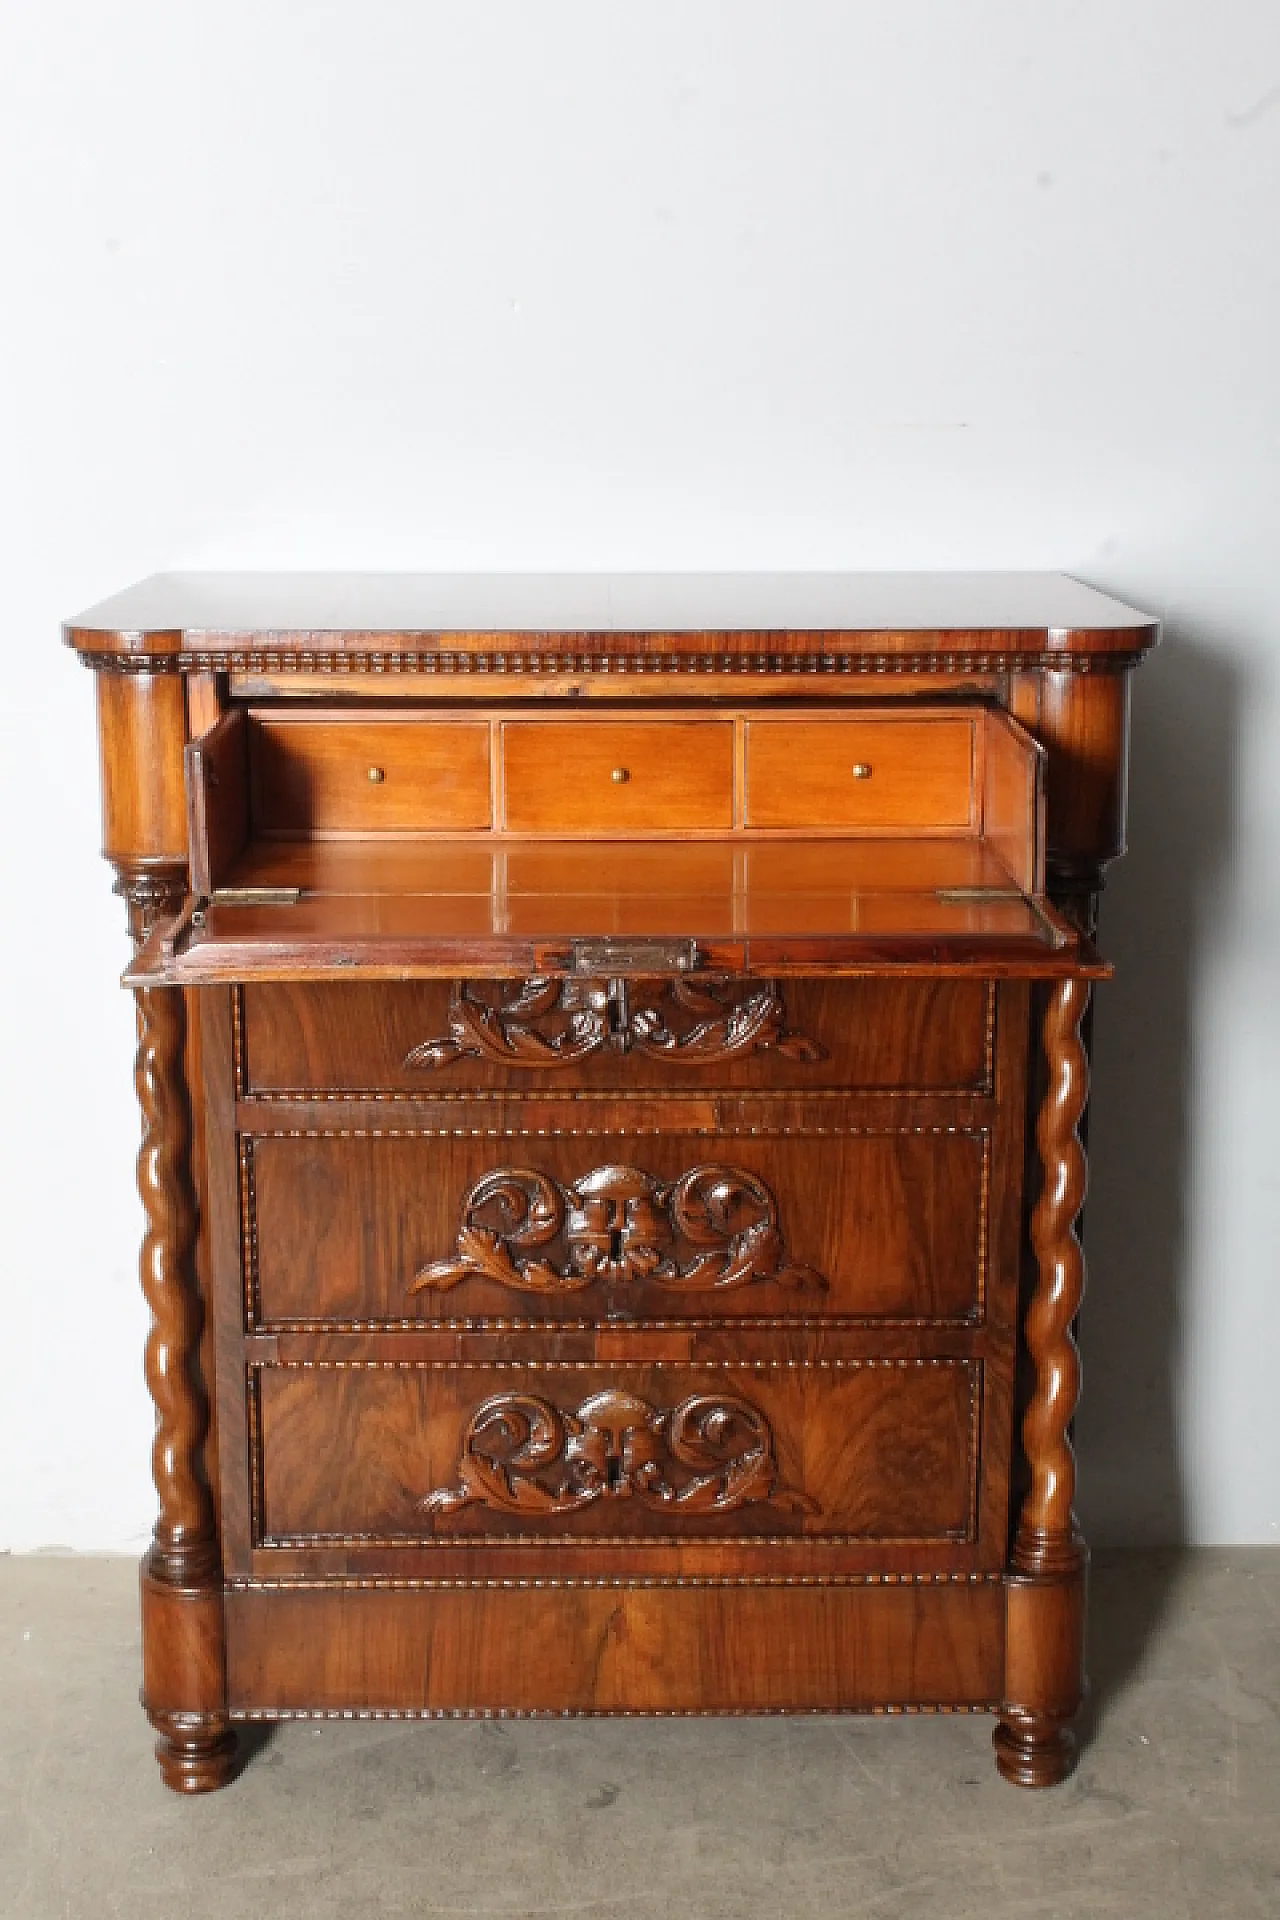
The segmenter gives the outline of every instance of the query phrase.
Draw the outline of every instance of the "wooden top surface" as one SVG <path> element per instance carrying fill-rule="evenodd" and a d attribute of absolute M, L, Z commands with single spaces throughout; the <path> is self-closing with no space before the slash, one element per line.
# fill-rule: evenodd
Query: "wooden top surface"
<path fill-rule="evenodd" d="M 1065 575 L 1045 573 L 679 574 L 221 574 L 156 574 L 66 622 L 64 639 L 86 656 L 195 657 L 239 652 L 360 656 L 389 652 L 416 654 L 576 650 L 645 654 L 707 652 L 946 654 L 959 651 L 1082 654 L 1137 653 L 1159 637 L 1156 620 Z"/>

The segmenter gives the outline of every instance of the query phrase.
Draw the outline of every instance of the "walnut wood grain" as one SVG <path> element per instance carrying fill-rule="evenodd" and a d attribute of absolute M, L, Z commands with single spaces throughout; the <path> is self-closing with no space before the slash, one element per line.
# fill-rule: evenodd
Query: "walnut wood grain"
<path fill-rule="evenodd" d="M 962 1543 L 975 1566 L 980 1369 L 960 1358 L 938 1361 L 782 1363 L 713 1367 L 653 1363 L 573 1368 L 537 1363 L 521 1368 L 518 1388 L 501 1365 L 269 1365 L 256 1370 L 260 1423 L 261 1545 L 418 1544 L 448 1562 L 458 1541 L 505 1545 L 510 1556 L 554 1542 L 582 1551 L 614 1537 L 633 1544 L 632 1572 L 643 1574 L 645 1543 L 794 1540 L 820 1554 L 845 1541 Z M 461 1457 L 499 1456 L 510 1467 L 511 1444 L 477 1434 L 515 1391 L 590 1425 L 582 1409 L 597 1396 L 623 1395 L 669 1421 L 671 1409 L 712 1401 L 751 1410 L 722 1436 L 722 1468 L 740 1456 L 757 1489 L 761 1483 L 760 1436 L 771 1435 L 766 1464 L 787 1501 L 726 1501 L 682 1510 L 678 1503 L 627 1498 L 557 1502 L 538 1513 L 532 1491 L 516 1503 L 455 1498 Z M 635 1407 L 621 1421 L 634 1421 L 656 1438 Z M 621 1434 L 615 1436 L 614 1459 L 621 1461 Z"/>
<path fill-rule="evenodd" d="M 458 982 L 450 1000 L 447 1034 L 418 1044 L 404 1057 L 405 1068 L 439 1069 L 469 1055 L 502 1066 L 556 1069 L 572 1067 L 603 1049 L 669 1060 L 678 1066 L 720 1065 L 744 1055 L 775 1050 L 786 1060 L 809 1063 L 824 1057 L 821 1044 L 787 1026 L 783 989 L 775 981 L 749 985 L 709 977 L 644 983 L 621 978 L 607 980 L 536 978 L 499 992 L 498 1005 L 490 1004 L 472 982 Z"/>
<path fill-rule="evenodd" d="M 232 1703 L 237 1717 L 582 1714 L 989 1710 L 1000 1694 L 1004 1624 L 1000 1586 L 966 1584 L 951 1586 L 600 1588 L 523 1589 L 513 1586 L 457 1590 L 246 1588 L 230 1592 Z"/>
<path fill-rule="evenodd" d="M 674 981 L 526 980 L 323 985 L 249 982 L 242 993 L 242 1079 L 247 1091 L 272 1096 L 365 1091 L 417 1095 L 458 1092 L 532 1092 L 541 1087 L 608 1094 L 696 1086 L 837 1092 L 846 1088 L 981 1091 L 987 1086 L 995 1000 L 982 980 L 910 984 L 894 981 L 729 981 L 701 977 Z"/>
<path fill-rule="evenodd" d="M 157 1414 L 152 1471 L 160 1503 L 152 1559 L 156 1575 L 178 1586 L 196 1586 L 218 1569 L 212 1505 L 198 1462 L 208 1416 L 192 1368 L 201 1325 L 189 1271 L 196 1228 L 187 1161 L 190 1133 L 183 1065 L 185 1010 L 181 994 L 157 989 L 136 994 L 139 1034 L 135 1081 L 144 1126 L 138 1161 L 138 1187 L 148 1222 L 140 1258 L 142 1288 L 153 1318 L 146 1346 L 145 1373 Z"/>
<path fill-rule="evenodd" d="M 873 673 L 917 660 L 924 670 L 955 660 L 1103 661 L 1114 655 L 1131 658 L 1155 643 L 1159 627 L 1149 616 L 1061 574 L 923 573 L 919 574 L 557 575 L 181 574 L 153 576 L 66 622 L 63 636 L 88 657 L 121 664 L 188 659 L 195 663 L 296 661 L 392 674 L 456 654 L 475 661 L 477 670 L 499 672 L 552 656 L 613 655 L 651 663 L 667 655 L 699 662 L 737 656 L 757 672 L 769 673 L 774 658 L 854 655 Z"/>
<path fill-rule="evenodd" d="M 1024 1321 L 1026 1346 L 1035 1370 L 1035 1384 L 1021 1430 L 1031 1480 L 1017 1527 L 1014 1556 L 1018 1570 L 1034 1574 L 1074 1571 L 1078 1563 L 1078 1528 L 1074 1512 L 1075 1461 L 1069 1433 L 1080 1391 L 1080 1364 L 1072 1329 L 1083 1298 L 1086 1265 L 1075 1225 L 1085 1197 L 1088 1169 L 1078 1130 L 1088 1095 L 1088 1063 L 1079 1030 L 1089 999 L 1089 982 L 1071 979 L 1058 984 L 1049 998 L 1044 1024 L 1044 1046 L 1049 1079 L 1035 1129 L 1045 1184 L 1032 1215 L 1031 1236 L 1039 1277 Z"/>
<path fill-rule="evenodd" d="M 1083 1696 L 1083 1592 L 1086 1552 L 1074 1510 L 1076 1468 L 1070 1430 L 1080 1391 L 1080 1367 L 1073 1329 L 1084 1294 L 1085 1262 L 1075 1225 L 1085 1197 L 1088 1170 L 1079 1132 L 1088 1096 L 1088 1062 L 1080 1030 L 1089 999 L 1088 981 L 1067 980 L 1049 995 L 1042 1030 L 1048 1080 L 1035 1127 L 1044 1183 L 1030 1223 L 1038 1279 L 1025 1317 L 1024 1342 L 1034 1369 L 1034 1385 L 1021 1427 L 1030 1482 L 1022 1503 L 1013 1547 L 1009 1605 L 1010 1652 L 1005 1706 L 994 1736 L 997 1764 L 1006 1778 L 1027 1787 L 1057 1784 L 1070 1771 L 1076 1750 L 1071 1723 Z"/>
<path fill-rule="evenodd" d="M 183 686 L 170 675 L 139 673 L 125 676 L 100 674 L 96 684 L 101 781 L 104 857 L 139 871 L 158 866 L 187 865 L 187 834 L 183 766 L 186 714 Z"/>
<path fill-rule="evenodd" d="M 1088 943 L 1105 864 L 1123 848 L 1128 672 L 1157 636 L 1149 618 L 1061 577 L 448 579 L 160 578 L 67 624 L 66 637 L 97 670 L 106 844 L 137 942 L 144 1247 L 160 1518 L 142 1576 L 144 1698 L 168 1784 L 195 1793 L 231 1775 L 230 1715 L 996 1710 L 996 1763 L 1008 1780 L 1042 1787 L 1067 1772 L 1082 1684 L 1086 1554 L 1072 1514 L 1072 1454 L 1088 980 L 1107 972 Z M 1032 981 L 1049 1072 L 1037 1128 L 1044 1187 L 1027 1229 L 1038 1279 L 1024 1323 L 1017 1313 Z M 698 971 L 651 980 L 579 957 L 585 942 L 685 953 Z M 194 921 L 187 869 L 200 887 L 300 889 L 296 910 L 219 899 Z M 184 820 L 183 743 L 222 728 L 201 789 L 193 831 Z M 1027 1375 L 1025 1500 L 1009 1508 L 1019 1367 Z"/>
<path fill-rule="evenodd" d="M 159 1506 L 151 1548 L 143 1565 L 144 1629 L 144 1702 L 160 1737 L 156 1749 L 163 1779 L 176 1790 L 195 1794 L 222 1785 L 233 1769 L 235 1747 L 218 1687 L 223 1665 L 220 1560 L 213 1500 L 204 1477 L 202 1451 L 209 1416 L 196 1366 L 202 1320 L 193 1275 L 196 1222 L 188 1162 L 190 1126 L 184 1070 L 185 1010 L 182 994 L 160 988 L 136 994 L 139 1028 L 136 1086 L 144 1126 L 138 1161 L 138 1187 L 148 1222 L 139 1260 L 142 1288 L 153 1318 L 145 1349 L 145 1375 L 157 1417 L 151 1465 Z"/>
<path fill-rule="evenodd" d="M 325 1134 L 256 1136 L 247 1149 L 244 1210 L 255 1258 L 249 1297 L 263 1324 L 525 1317 L 622 1321 L 712 1316 L 961 1318 L 978 1315 L 986 1273 L 990 1140 L 980 1129 L 878 1132 L 777 1139 L 743 1134 L 716 1142 L 719 1164 L 707 1162 L 707 1137 L 673 1132 L 626 1140 L 572 1133 L 562 1138 L 478 1139 L 464 1118 L 458 1137 L 349 1137 L 338 1123 Z"/>

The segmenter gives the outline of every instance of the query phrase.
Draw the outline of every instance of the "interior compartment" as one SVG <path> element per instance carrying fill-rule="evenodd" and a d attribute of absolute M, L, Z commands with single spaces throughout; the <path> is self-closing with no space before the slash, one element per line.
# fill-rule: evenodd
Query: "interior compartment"
<path fill-rule="evenodd" d="M 136 971 L 192 982 L 263 975 L 340 978 L 350 967 L 387 978 L 489 970 L 495 979 L 539 971 L 662 976 L 676 971 L 851 971 L 892 963 L 938 972 L 1004 965 L 1054 972 L 1080 936 L 1044 902 L 1042 750 L 1018 723 L 996 708 L 912 705 L 838 714 L 803 708 L 723 710 L 706 717 L 660 708 L 582 712 L 571 720 L 522 709 L 372 713 L 366 708 L 234 708 L 187 749 L 193 906 Z"/>

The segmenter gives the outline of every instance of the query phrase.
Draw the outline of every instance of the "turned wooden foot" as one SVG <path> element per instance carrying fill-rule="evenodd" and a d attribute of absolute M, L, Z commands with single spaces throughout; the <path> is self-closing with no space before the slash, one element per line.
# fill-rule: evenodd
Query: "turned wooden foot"
<path fill-rule="evenodd" d="M 1032 1714 L 1016 1715 L 1007 1712 L 994 1729 L 993 1740 L 997 1768 L 1003 1779 L 1022 1787 L 1036 1789 L 1054 1786 L 1067 1778 L 1074 1768 L 1076 1759 L 1076 1742 L 1071 1726 Z"/>
<path fill-rule="evenodd" d="M 227 1784 L 237 1771 L 237 1739 L 226 1720 L 217 1716 L 187 1716 L 152 1712 L 149 1716 L 159 1735 L 154 1749 L 164 1784 L 177 1793 L 198 1794 L 215 1790 Z"/>

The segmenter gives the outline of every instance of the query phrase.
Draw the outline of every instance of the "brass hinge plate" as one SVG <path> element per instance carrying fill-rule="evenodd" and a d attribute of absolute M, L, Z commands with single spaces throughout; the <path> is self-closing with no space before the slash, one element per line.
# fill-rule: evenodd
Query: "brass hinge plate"
<path fill-rule="evenodd" d="M 296 886 L 246 886 L 216 888 L 209 899 L 209 904 L 217 906 L 295 906 L 301 897 L 301 888 Z"/>

